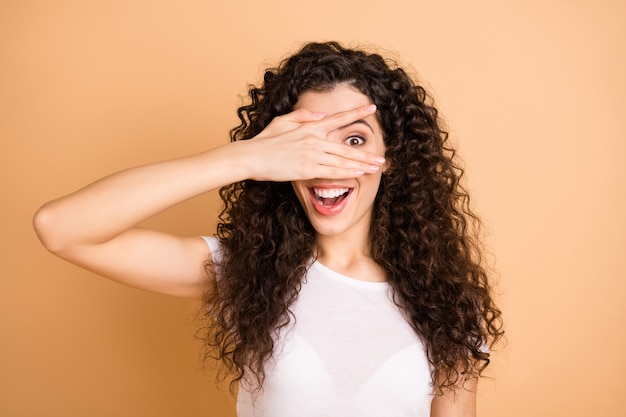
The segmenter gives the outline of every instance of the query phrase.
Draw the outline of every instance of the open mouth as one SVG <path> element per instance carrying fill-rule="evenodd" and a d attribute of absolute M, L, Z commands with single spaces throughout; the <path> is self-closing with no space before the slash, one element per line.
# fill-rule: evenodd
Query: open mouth
<path fill-rule="evenodd" d="M 338 188 L 321 188 L 311 187 L 309 191 L 315 206 L 316 210 L 322 214 L 329 215 L 336 214 L 344 208 L 347 197 L 352 193 L 353 188 L 344 187 Z"/>

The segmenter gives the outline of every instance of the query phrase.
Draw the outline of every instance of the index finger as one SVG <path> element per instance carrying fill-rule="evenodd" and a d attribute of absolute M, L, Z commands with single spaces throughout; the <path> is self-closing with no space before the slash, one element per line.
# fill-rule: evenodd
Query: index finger
<path fill-rule="evenodd" d="M 328 132 L 348 125 L 356 121 L 372 115 L 376 112 L 376 105 L 374 104 L 359 107 L 354 109 L 336 113 L 322 119 L 318 122 L 314 123 Z"/>

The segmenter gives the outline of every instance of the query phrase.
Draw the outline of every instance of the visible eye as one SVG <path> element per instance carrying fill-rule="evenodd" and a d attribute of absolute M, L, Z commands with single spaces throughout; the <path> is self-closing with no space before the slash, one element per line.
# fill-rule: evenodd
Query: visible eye
<path fill-rule="evenodd" d="M 346 139 L 344 143 L 347 145 L 352 146 L 357 146 L 361 145 L 365 143 L 365 138 L 361 136 L 351 136 Z"/>

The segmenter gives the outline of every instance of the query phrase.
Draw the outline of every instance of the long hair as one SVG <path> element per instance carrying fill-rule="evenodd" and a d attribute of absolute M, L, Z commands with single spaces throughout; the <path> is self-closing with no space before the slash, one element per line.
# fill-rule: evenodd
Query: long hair
<path fill-rule="evenodd" d="M 479 375 L 489 362 L 488 350 L 502 335 L 501 313 L 494 304 L 477 237 L 479 221 L 469 208 L 469 196 L 459 182 L 463 172 L 455 161 L 454 151 L 447 143 L 448 134 L 440 127 L 437 110 L 423 88 L 412 81 L 405 71 L 378 55 L 345 48 L 334 42 L 308 44 L 277 67 L 266 71 L 261 86 L 249 88 L 249 102 L 237 109 L 241 124 L 230 132 L 232 141 L 252 139 L 276 117 L 292 111 L 300 95 L 306 91 L 329 91 L 339 84 L 351 85 L 377 105 L 377 114 L 383 130 L 387 164 L 376 198 L 370 233 L 370 247 L 373 258 L 383 269 L 393 290 L 394 300 L 423 342 L 431 365 L 433 385 L 439 389 L 454 387 L 465 380 Z M 220 191 L 224 206 L 216 232 L 224 250 L 214 268 L 220 272 L 214 288 L 205 298 L 207 311 L 206 356 L 220 359 L 231 374 L 233 382 L 253 379 L 261 387 L 265 378 L 264 365 L 273 355 L 276 332 L 293 320 L 290 307 L 297 298 L 304 276 L 314 254 L 315 233 L 289 182 L 280 183 L 246 180 L 223 187 Z"/>

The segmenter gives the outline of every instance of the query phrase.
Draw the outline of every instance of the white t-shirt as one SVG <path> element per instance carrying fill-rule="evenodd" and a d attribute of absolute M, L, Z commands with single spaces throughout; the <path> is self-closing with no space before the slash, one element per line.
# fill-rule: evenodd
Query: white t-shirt
<path fill-rule="evenodd" d="M 262 390 L 255 395 L 247 390 L 244 383 L 240 386 L 237 404 L 239 417 L 420 417 L 428 417 L 433 394 L 429 364 L 421 341 L 390 297 L 391 289 L 388 283 L 363 281 L 338 274 L 315 260 L 308 271 L 297 300 L 291 308 L 296 319 L 278 335 L 274 357 L 266 365 L 266 379 Z M 219 242 L 214 238 L 205 238 L 215 256 L 219 256 Z"/>

